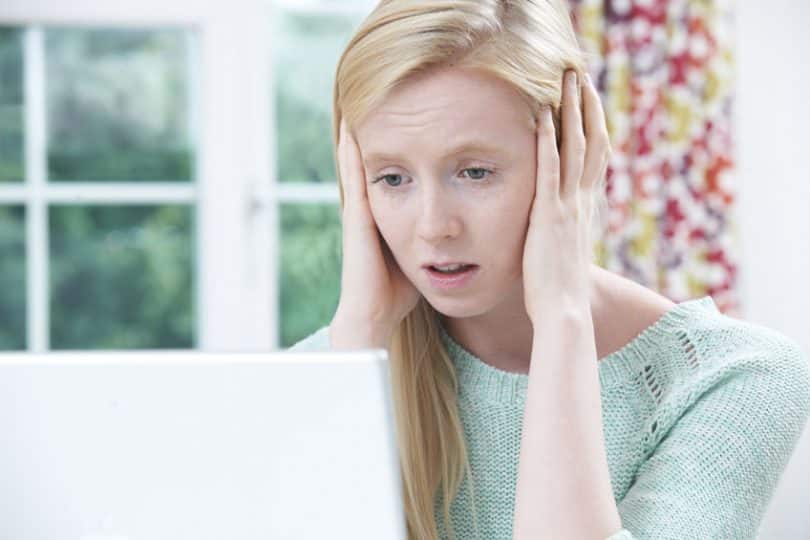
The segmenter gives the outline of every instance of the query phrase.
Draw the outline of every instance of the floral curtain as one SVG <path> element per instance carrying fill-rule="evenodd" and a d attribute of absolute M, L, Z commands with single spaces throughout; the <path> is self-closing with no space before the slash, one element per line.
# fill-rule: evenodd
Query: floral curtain
<path fill-rule="evenodd" d="M 677 302 L 710 294 L 725 314 L 739 315 L 738 276 L 739 245 L 734 215 L 732 116 L 734 67 L 731 4 L 724 0 L 569 0 L 580 43 L 589 55 L 589 71 L 603 98 L 613 151 L 607 174 L 608 209 L 598 247 L 600 265 L 657 291 Z"/>

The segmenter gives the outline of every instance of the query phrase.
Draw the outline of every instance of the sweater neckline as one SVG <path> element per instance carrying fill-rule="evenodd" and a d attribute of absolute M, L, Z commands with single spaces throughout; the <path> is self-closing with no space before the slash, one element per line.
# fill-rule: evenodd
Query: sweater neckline
<path fill-rule="evenodd" d="M 601 389 L 607 388 L 625 383 L 641 375 L 644 365 L 650 359 L 649 352 L 668 345 L 664 340 L 667 336 L 673 336 L 675 331 L 682 329 L 690 318 L 697 314 L 721 314 L 711 296 L 706 296 L 677 303 L 625 345 L 601 359 L 598 364 L 598 373 Z M 446 349 L 454 363 L 461 393 L 469 393 L 502 403 L 520 404 L 524 403 L 528 381 L 528 374 L 505 371 L 488 364 L 465 349 L 453 339 L 439 322 L 440 336 Z"/>

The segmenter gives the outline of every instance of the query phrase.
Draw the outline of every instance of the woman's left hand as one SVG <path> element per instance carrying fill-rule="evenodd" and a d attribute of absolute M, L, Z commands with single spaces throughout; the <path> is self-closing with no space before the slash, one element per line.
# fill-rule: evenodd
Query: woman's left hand
<path fill-rule="evenodd" d="M 562 126 L 561 148 L 558 155 L 552 114 L 548 106 L 541 109 L 537 134 L 537 154 L 536 187 L 523 254 L 524 299 L 528 315 L 534 324 L 567 308 L 590 308 L 590 275 L 593 247 L 590 233 L 594 190 L 607 167 L 610 148 L 604 113 L 598 93 L 588 77 L 581 86 L 583 106 L 585 118 L 583 122 L 574 70 L 568 70 L 564 78 L 561 120 Z"/>

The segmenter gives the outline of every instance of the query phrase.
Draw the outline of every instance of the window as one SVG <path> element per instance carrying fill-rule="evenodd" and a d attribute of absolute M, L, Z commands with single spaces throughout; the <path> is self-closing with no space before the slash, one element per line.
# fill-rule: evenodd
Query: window
<path fill-rule="evenodd" d="M 0 15 L 0 324 L 0 350 L 191 348 L 206 350 L 269 350 L 288 346 L 331 320 L 339 295 L 341 234 L 331 132 L 331 90 L 337 59 L 350 34 L 374 3 L 369 1 L 301 1 L 257 0 L 239 8 L 181 0 L 168 4 L 154 0 L 126 0 L 116 3 L 11 2 Z"/>
<path fill-rule="evenodd" d="M 191 143 L 191 82 L 188 72 L 192 36 L 185 30 L 122 29 L 25 26 L 0 29 L 0 62 L 6 83 L 0 90 L 3 122 L 0 150 L 0 209 L 2 265 L 8 267 L 0 303 L 0 348 L 37 350 L 139 348 L 189 348 L 194 346 L 193 265 L 194 215 L 193 174 L 195 153 Z"/>

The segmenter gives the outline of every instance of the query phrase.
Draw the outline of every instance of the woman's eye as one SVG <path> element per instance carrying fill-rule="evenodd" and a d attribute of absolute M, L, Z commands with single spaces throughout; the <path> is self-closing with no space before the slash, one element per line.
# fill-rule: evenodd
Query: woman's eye
<path fill-rule="evenodd" d="M 387 174 L 381 176 L 377 178 L 374 182 L 384 181 L 386 185 L 392 187 L 396 187 L 400 185 L 402 181 L 402 175 L 396 174 Z M 393 184 L 387 180 L 391 178 L 395 178 L 396 180 Z"/>
<path fill-rule="evenodd" d="M 468 168 L 463 170 L 469 173 L 468 175 L 471 179 L 478 180 L 484 179 L 486 174 L 490 174 L 493 172 L 484 168 Z"/>

